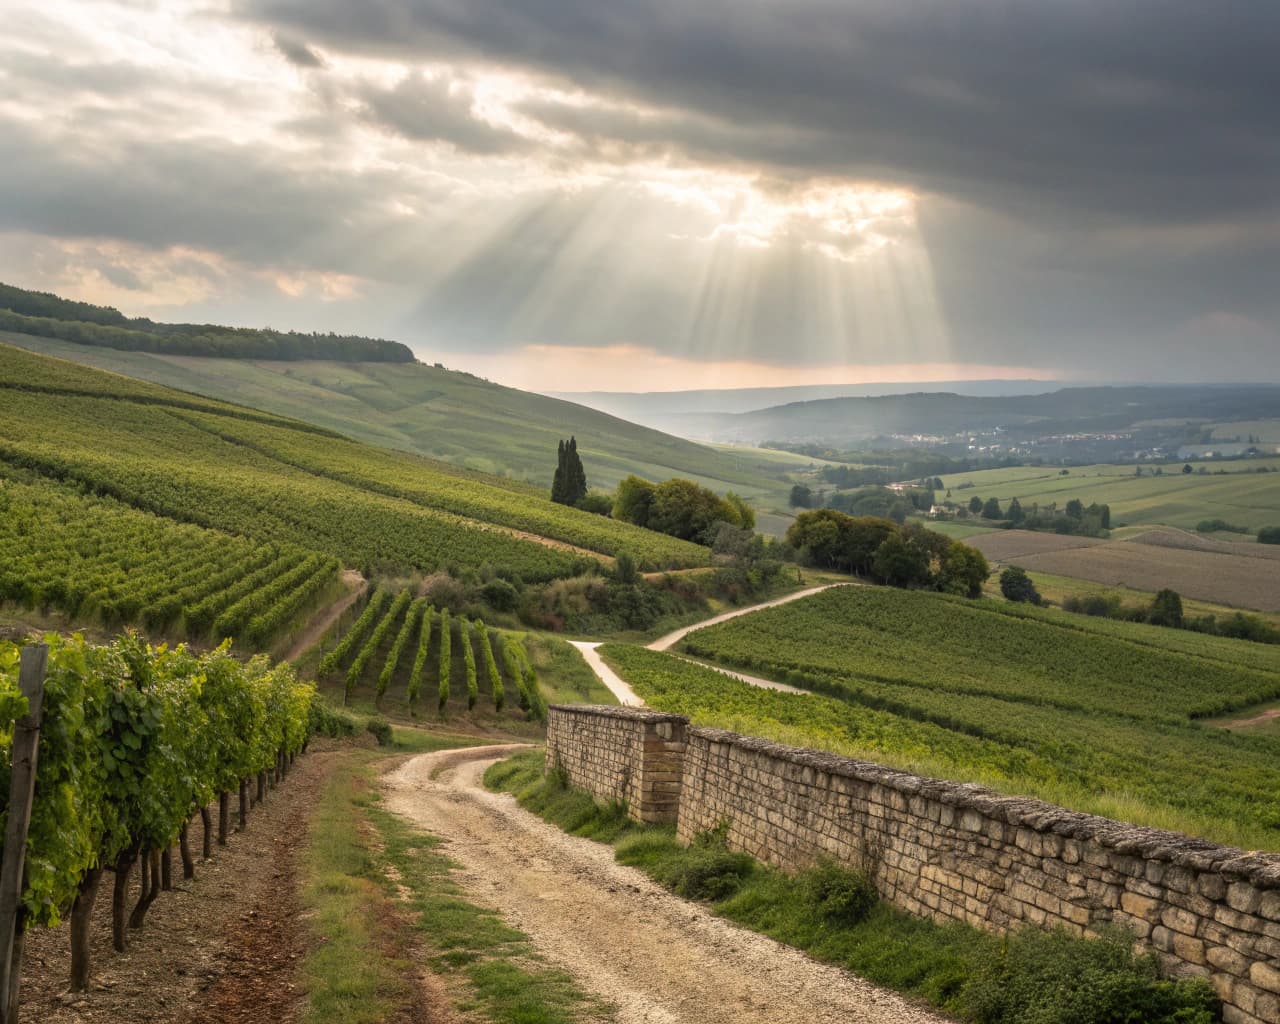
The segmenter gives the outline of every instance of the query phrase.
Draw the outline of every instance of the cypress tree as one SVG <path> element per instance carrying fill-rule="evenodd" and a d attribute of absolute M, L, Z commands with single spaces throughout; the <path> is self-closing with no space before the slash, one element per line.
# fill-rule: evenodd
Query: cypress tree
<path fill-rule="evenodd" d="M 551 500 L 558 503 L 575 506 L 586 495 L 587 485 L 584 468 L 577 452 L 576 439 L 572 436 L 568 442 L 561 440 L 558 446 L 557 466 L 553 479 L 551 494 Z"/>
<path fill-rule="evenodd" d="M 558 446 L 557 467 L 554 474 L 551 492 L 551 500 L 556 503 L 567 504 L 565 499 L 566 485 L 565 477 L 566 459 L 566 446 L 564 441 L 560 440 Z"/>
<path fill-rule="evenodd" d="M 566 504 L 575 505 L 585 497 L 587 492 L 587 482 L 583 465 L 577 451 L 576 438 L 571 435 L 566 454 Z"/>

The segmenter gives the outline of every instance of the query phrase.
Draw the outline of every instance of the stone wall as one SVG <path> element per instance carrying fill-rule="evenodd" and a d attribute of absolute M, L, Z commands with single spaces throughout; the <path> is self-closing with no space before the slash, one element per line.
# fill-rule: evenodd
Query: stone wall
<path fill-rule="evenodd" d="M 680 798 L 682 763 L 689 725 L 685 717 L 644 710 L 601 706 L 555 705 L 549 709 L 546 753 L 548 770 L 557 767 L 565 772 L 570 784 L 608 800 L 624 801 L 632 818 L 649 823 L 676 822 Z"/>
<path fill-rule="evenodd" d="M 825 856 L 871 870 L 882 897 L 910 913 L 998 930 L 1022 923 L 1086 934 L 1107 923 L 1124 924 L 1180 971 L 1208 977 L 1223 1000 L 1226 1024 L 1280 1023 L 1280 855 L 1252 854 L 1174 833 L 1132 826 L 1026 799 L 1003 797 L 981 787 L 923 778 L 873 764 L 710 729 L 691 728 L 676 716 L 657 716 L 682 740 L 663 753 L 664 776 L 682 755 L 678 800 L 678 833 L 684 840 L 727 821 L 729 844 L 786 870 L 798 870 Z M 643 775 L 644 745 L 611 746 L 620 719 L 655 713 L 613 709 L 556 709 L 550 726 L 562 764 L 578 736 L 592 745 L 577 748 L 579 758 L 615 766 L 630 755 Z M 580 720 L 605 715 L 614 722 L 611 734 L 591 732 Z M 586 781 L 577 783 L 603 796 L 614 794 Z M 571 715 L 578 723 L 572 731 L 564 724 Z"/>

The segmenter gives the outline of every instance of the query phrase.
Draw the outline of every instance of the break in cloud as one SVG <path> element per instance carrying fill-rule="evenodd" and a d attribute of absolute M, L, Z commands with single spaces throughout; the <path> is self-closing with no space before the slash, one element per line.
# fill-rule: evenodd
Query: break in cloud
<path fill-rule="evenodd" d="M 423 356 L 529 386 L 611 388 L 875 379 L 898 375 L 1201 379 L 1280 377 L 1280 113 L 1280 70 L 1270 49 L 1280 34 L 1280 8 L 1241 0 L 1038 3 L 950 0 L 908 5 L 886 0 L 630 0 L 626 5 L 570 0 L 254 0 L 146 3 L 100 0 L 15 0 L 0 47 L 0 278 L 154 315 L 379 333 L 409 341 Z"/>

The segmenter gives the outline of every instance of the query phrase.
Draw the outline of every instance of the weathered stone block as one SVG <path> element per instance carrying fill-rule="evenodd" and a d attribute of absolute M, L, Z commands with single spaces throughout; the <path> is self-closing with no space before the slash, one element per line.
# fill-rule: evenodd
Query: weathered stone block
<path fill-rule="evenodd" d="M 1233 976 L 1247 976 L 1250 961 L 1238 952 L 1222 946 L 1213 946 L 1206 951 L 1206 961 L 1217 970 Z"/>
<path fill-rule="evenodd" d="M 1247 882 L 1235 882 L 1228 886 L 1226 898 L 1228 906 L 1237 911 L 1247 914 L 1254 914 L 1261 908 L 1261 893 Z"/>
<path fill-rule="evenodd" d="M 1125 892 L 1120 897 L 1120 906 L 1125 912 L 1133 917 L 1152 922 L 1159 920 L 1161 915 L 1161 905 L 1157 900 L 1131 892 Z"/>
<path fill-rule="evenodd" d="M 1263 991 L 1280 995 L 1280 967 L 1264 962 L 1259 961 L 1252 964 L 1249 971 L 1249 979 L 1252 984 Z"/>
<path fill-rule="evenodd" d="M 1204 944 L 1201 940 L 1179 933 L 1173 933 L 1172 940 L 1172 950 L 1175 956 L 1187 963 L 1195 965 L 1203 965 L 1205 961 L 1205 949 Z"/>

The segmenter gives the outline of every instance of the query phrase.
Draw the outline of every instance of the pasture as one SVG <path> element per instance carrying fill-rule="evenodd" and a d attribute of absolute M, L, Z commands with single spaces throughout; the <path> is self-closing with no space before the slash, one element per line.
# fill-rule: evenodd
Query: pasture
<path fill-rule="evenodd" d="M 964 503 L 976 495 L 984 499 L 996 496 L 1004 507 L 1015 496 L 1025 508 L 1033 503 L 1044 505 L 1054 502 L 1060 507 L 1075 497 L 1086 505 L 1097 502 L 1110 505 L 1112 525 L 1164 524 L 1191 529 L 1201 520 L 1218 518 L 1254 529 L 1280 522 L 1280 471 L 1280 458 L 1264 458 L 1229 462 L 1192 462 L 1193 473 L 1181 473 L 1181 464 L 1162 467 L 1162 475 L 1154 475 L 1154 467 L 1144 467 L 1140 477 L 1132 466 L 1102 465 L 1071 467 L 1065 476 L 1055 467 L 1015 467 L 942 476 L 944 487 L 951 490 L 953 501 Z"/>

